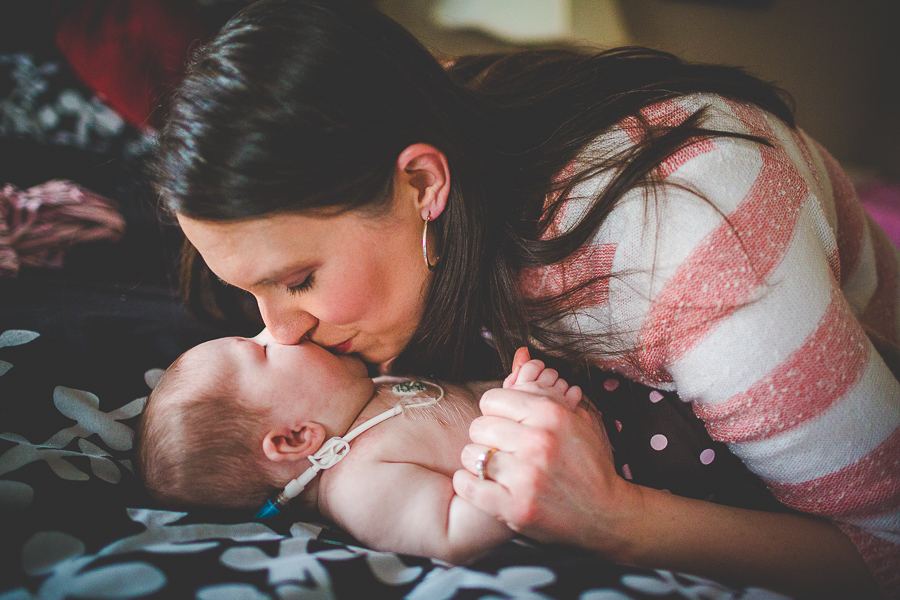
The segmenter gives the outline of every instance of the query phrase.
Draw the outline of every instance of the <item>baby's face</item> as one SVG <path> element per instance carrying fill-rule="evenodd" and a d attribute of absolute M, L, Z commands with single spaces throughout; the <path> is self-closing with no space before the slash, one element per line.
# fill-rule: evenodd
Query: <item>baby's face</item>
<path fill-rule="evenodd" d="M 364 363 L 355 357 L 336 355 L 309 341 L 296 345 L 261 344 L 246 338 L 229 337 L 210 341 L 193 348 L 185 356 L 194 366 L 202 371 L 212 370 L 226 377 L 231 393 L 254 408 L 284 410 L 295 407 L 301 410 L 353 405 L 368 401 L 374 391 L 374 384 L 368 376 Z"/>

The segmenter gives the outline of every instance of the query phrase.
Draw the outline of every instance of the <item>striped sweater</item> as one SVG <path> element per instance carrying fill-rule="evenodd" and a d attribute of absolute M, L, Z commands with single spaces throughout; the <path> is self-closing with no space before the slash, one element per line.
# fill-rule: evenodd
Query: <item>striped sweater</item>
<path fill-rule="evenodd" d="M 522 272 L 519 283 L 527 297 L 545 297 L 600 275 L 613 275 L 589 286 L 577 295 L 577 308 L 556 326 L 624 350 L 612 357 L 597 354 L 597 364 L 640 382 L 677 392 L 692 405 L 714 439 L 723 442 L 789 507 L 830 518 L 850 537 L 873 572 L 886 597 L 900 599 L 900 386 L 896 375 L 900 330 L 900 254 L 863 210 L 848 179 L 832 157 L 812 139 L 758 108 L 707 95 L 693 95 L 651 106 L 642 113 L 651 124 L 676 125 L 701 107 L 709 106 L 707 128 L 753 134 L 771 141 L 774 147 L 734 138 L 703 139 L 678 151 L 657 168 L 667 183 L 655 196 L 634 189 L 623 197 L 591 241 L 561 264 Z M 544 237 L 554 237 L 577 223 L 609 176 L 599 175 L 569 193 Z M 635 142 L 644 133 L 636 118 L 601 136 L 584 155 L 605 156 Z"/>

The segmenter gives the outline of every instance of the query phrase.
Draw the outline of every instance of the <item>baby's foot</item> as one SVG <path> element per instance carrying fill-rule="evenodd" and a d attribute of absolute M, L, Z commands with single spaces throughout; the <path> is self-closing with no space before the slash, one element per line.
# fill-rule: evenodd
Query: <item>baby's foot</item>
<path fill-rule="evenodd" d="M 570 409 L 574 409 L 582 399 L 581 389 L 577 386 L 569 386 L 567 382 L 561 378 L 556 370 L 548 367 L 540 360 L 531 359 L 526 349 L 520 348 L 515 357 L 513 371 L 504 382 L 504 387 L 528 392 L 544 396 L 561 404 Z"/>

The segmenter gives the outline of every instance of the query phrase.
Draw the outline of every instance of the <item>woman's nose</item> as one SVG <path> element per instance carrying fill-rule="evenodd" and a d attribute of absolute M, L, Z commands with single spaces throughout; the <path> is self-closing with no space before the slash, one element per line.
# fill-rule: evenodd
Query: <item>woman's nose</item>
<path fill-rule="evenodd" d="M 277 343 L 290 345 L 299 343 L 305 337 L 318 325 L 318 320 L 314 316 L 307 312 L 296 308 L 282 307 L 275 303 L 257 297 L 257 301 L 263 321 L 272 337 Z"/>

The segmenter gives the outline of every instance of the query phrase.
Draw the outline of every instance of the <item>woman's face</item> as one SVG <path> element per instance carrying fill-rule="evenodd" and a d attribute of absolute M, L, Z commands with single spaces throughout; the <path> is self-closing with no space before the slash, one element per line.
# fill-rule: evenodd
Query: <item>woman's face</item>
<path fill-rule="evenodd" d="M 263 319 L 273 338 L 281 344 L 295 344 L 306 338 L 339 354 L 356 353 L 369 362 L 382 363 L 397 356 L 409 341 L 422 316 L 431 276 L 422 257 L 421 240 L 423 222 L 416 204 L 396 197 L 388 214 L 376 217 L 355 211 L 336 216 L 325 217 L 296 214 L 282 214 L 249 220 L 228 222 L 199 221 L 179 215 L 178 220 L 186 236 L 200 253 L 211 270 L 224 282 L 247 291 L 255 296 Z"/>

